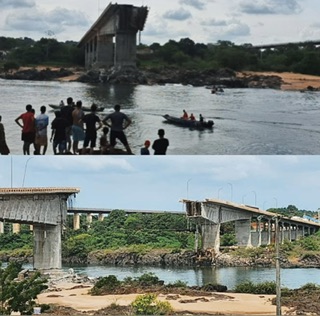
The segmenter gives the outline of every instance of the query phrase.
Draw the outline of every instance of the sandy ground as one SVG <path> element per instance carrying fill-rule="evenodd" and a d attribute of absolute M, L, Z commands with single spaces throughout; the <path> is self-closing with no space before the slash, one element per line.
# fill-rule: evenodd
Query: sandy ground
<path fill-rule="evenodd" d="M 274 76 L 278 76 L 282 78 L 283 82 L 282 86 L 281 87 L 282 90 L 304 90 L 309 86 L 311 86 L 315 88 L 320 89 L 320 76 L 316 76 L 300 74 L 287 72 L 280 73 L 274 72 L 251 72 L 247 71 L 240 74 L 239 73 L 240 76 L 244 74 L 247 75 L 252 75 L 256 74 L 257 75 Z"/>
<path fill-rule="evenodd" d="M 162 301 L 168 301 L 172 306 L 176 312 L 184 311 L 201 314 L 216 314 L 253 315 L 275 315 L 276 307 L 271 304 L 271 299 L 275 296 L 271 295 L 259 295 L 230 293 L 217 293 L 213 296 L 198 296 L 194 297 L 189 296 L 160 294 L 157 298 Z M 37 300 L 39 304 L 53 304 L 67 307 L 71 307 L 82 312 L 95 311 L 107 307 L 113 303 L 126 306 L 129 305 L 136 298 L 137 294 L 115 295 L 92 296 L 87 293 L 92 286 L 88 285 L 78 288 L 74 283 L 70 284 L 58 284 L 56 291 L 43 293 L 39 295 Z"/>

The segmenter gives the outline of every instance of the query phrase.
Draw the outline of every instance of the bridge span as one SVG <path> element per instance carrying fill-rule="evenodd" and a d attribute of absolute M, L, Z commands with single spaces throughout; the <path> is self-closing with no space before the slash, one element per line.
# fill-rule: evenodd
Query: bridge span
<path fill-rule="evenodd" d="M 195 219 L 201 238 L 201 247 L 203 251 L 209 248 L 214 249 L 218 254 L 220 246 L 220 227 L 222 223 L 235 222 L 235 233 L 238 246 L 251 247 L 257 247 L 263 245 L 268 245 L 275 242 L 275 226 L 276 218 L 278 219 L 280 232 L 280 240 L 282 243 L 286 240 L 291 241 L 297 240 L 302 237 L 317 232 L 320 228 L 320 223 L 313 222 L 302 218 L 290 217 L 285 217 L 275 213 L 264 211 L 258 208 L 246 205 L 214 199 L 208 199 L 201 201 L 181 200 L 185 205 L 187 217 Z"/>
<path fill-rule="evenodd" d="M 9 222 L 33 225 L 34 241 L 33 253 L 34 263 L 34 268 L 43 270 L 52 269 L 61 269 L 62 265 L 61 250 L 61 240 L 63 225 L 65 224 L 67 213 L 67 202 L 70 196 L 73 196 L 80 191 L 78 188 L 0 188 L 0 221 L 5 221 Z"/>

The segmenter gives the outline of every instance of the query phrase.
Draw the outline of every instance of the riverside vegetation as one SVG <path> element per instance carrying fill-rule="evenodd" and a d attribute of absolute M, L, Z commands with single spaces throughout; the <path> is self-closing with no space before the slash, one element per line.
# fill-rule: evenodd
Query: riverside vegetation
<path fill-rule="evenodd" d="M 64 263 L 90 264 L 145 265 L 199 266 L 204 265 L 229 266 L 274 266 L 274 245 L 248 249 L 233 247 L 236 243 L 234 227 L 233 223 L 224 224 L 221 228 L 221 254 L 214 256 L 194 251 L 195 243 L 195 223 L 183 214 L 127 214 L 122 210 L 114 210 L 100 222 L 95 216 L 92 223 L 88 223 L 85 216 L 81 216 L 80 222 L 81 226 L 79 230 L 73 230 L 73 217 L 69 216 L 63 236 L 62 250 Z M 281 245 L 281 251 L 282 265 L 289 267 L 320 267 L 320 232 L 290 243 L 286 242 Z M 28 225 L 22 225 L 20 234 L 11 234 L 11 224 L 5 223 L 4 227 L 5 233 L 0 235 L 0 261 L 6 261 L 17 259 L 32 262 L 33 237 Z M 285 208 L 268 210 L 288 216 L 314 216 L 315 212 L 304 210 L 298 210 L 293 204 Z"/>
<path fill-rule="evenodd" d="M 170 40 L 162 45 L 155 43 L 149 45 L 139 44 L 138 49 L 137 64 L 140 69 L 159 69 L 176 67 L 180 69 L 207 70 L 215 71 L 223 68 L 227 68 L 237 71 L 249 70 L 258 71 L 293 72 L 307 74 L 320 75 L 320 53 L 319 48 L 311 43 L 302 46 L 298 44 L 289 44 L 279 47 L 266 49 L 262 52 L 249 44 L 237 45 L 229 41 L 220 40 L 216 43 L 195 43 L 191 38 L 183 38 L 178 41 Z M 30 66 L 43 65 L 59 67 L 84 67 L 84 50 L 77 46 L 77 42 L 72 41 L 60 42 L 53 38 L 42 38 L 38 41 L 28 38 L 18 38 L 0 37 L 0 67 L 6 72 L 17 69 L 21 66 Z"/>

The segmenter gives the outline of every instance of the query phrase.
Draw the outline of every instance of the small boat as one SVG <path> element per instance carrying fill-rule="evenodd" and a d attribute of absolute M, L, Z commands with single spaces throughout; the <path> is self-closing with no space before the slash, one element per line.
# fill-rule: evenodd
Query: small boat
<path fill-rule="evenodd" d="M 167 121 L 168 122 L 176 125 L 179 126 L 198 129 L 203 129 L 207 128 L 208 129 L 212 129 L 214 124 L 215 123 L 211 120 L 200 122 L 202 121 L 192 120 L 188 120 L 172 116 L 171 116 L 167 114 L 163 116 Z"/>
<path fill-rule="evenodd" d="M 61 109 L 63 105 L 49 104 L 49 108 L 50 107 L 55 110 L 59 110 Z M 91 112 L 91 107 L 82 106 L 81 109 L 85 112 Z M 100 107 L 97 108 L 96 112 L 103 112 L 105 108 L 100 106 Z"/>

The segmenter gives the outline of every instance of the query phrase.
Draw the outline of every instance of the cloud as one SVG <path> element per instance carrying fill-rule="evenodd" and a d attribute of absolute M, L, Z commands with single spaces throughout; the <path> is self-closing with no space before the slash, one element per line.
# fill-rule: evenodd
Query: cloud
<path fill-rule="evenodd" d="M 167 19 L 172 20 L 184 21 L 190 19 L 192 16 L 192 14 L 188 11 L 182 8 L 181 8 L 177 10 L 172 10 L 168 11 L 163 14 L 163 18 Z"/>
<path fill-rule="evenodd" d="M 0 3 L 0 8 L 28 8 L 35 7 L 35 2 L 32 0 L 1 0 Z"/>
<path fill-rule="evenodd" d="M 226 20 L 217 20 L 213 18 L 212 19 L 206 20 L 201 22 L 201 25 L 206 26 L 226 26 L 228 24 Z"/>
<path fill-rule="evenodd" d="M 52 31 L 56 34 L 63 32 L 69 27 L 87 28 L 91 25 L 84 14 L 80 11 L 58 8 L 48 12 L 42 12 L 34 9 L 30 10 L 26 10 L 20 9 L 9 13 L 5 21 L 6 23 L 6 28 L 20 31 L 35 32 L 45 35 L 48 30 Z"/>
<path fill-rule="evenodd" d="M 297 0 L 258 0 L 254 2 L 249 0 L 245 0 L 240 3 L 240 11 L 244 13 L 251 14 L 258 14 L 265 15 L 272 14 L 270 15 L 277 14 L 283 14 L 287 15 L 301 13 L 301 7 Z"/>
<path fill-rule="evenodd" d="M 206 6 L 207 5 L 203 2 L 198 0 L 180 0 L 179 3 L 183 5 L 187 5 L 195 8 L 199 10 L 204 10 Z"/>

